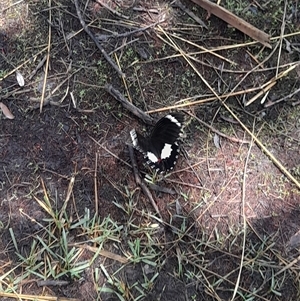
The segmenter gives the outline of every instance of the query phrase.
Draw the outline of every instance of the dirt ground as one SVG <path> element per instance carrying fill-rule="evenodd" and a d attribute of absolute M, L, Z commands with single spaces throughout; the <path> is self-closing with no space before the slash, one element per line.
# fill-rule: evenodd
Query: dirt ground
<path fill-rule="evenodd" d="M 0 100 L 13 115 L 13 120 L 3 111 L 0 116 L 0 300 L 52 300 L 49 296 L 68 300 L 298 300 L 300 296 L 299 261 L 300 199 L 300 111 L 299 106 L 300 18 L 298 1 L 264 1 L 260 4 L 250 1 L 221 1 L 221 5 L 270 35 L 272 49 L 268 49 L 204 10 L 190 1 L 181 1 L 185 8 L 168 1 L 79 1 L 80 14 L 90 30 L 111 59 L 126 76 L 121 78 L 80 24 L 74 1 L 14 1 L 6 0 L 0 3 Z M 182 111 L 185 116 L 184 136 L 181 143 L 181 153 L 174 171 L 163 177 L 157 176 L 144 164 L 142 155 L 135 151 L 141 178 L 147 178 L 148 187 L 160 212 L 161 218 L 135 179 L 128 149 L 130 129 L 134 128 L 146 134 L 152 129 L 107 92 L 105 84 L 110 84 L 138 108 L 157 119 L 172 111 Z M 287 72 L 267 91 L 260 88 L 283 71 Z M 220 96 L 229 95 L 220 102 L 211 91 Z M 262 91 L 250 106 L 245 104 Z M 20 76 L 26 83 L 20 87 Z M 197 19 L 204 21 L 206 29 Z"/>

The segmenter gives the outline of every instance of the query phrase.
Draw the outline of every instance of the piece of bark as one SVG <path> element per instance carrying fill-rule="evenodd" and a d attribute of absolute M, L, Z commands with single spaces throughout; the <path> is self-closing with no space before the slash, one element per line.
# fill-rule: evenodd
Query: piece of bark
<path fill-rule="evenodd" d="M 255 27 L 232 13 L 224 8 L 218 5 L 207 0 L 190 0 L 197 4 L 206 10 L 207 10 L 208 14 L 212 14 L 218 17 L 237 29 L 259 42 L 263 45 L 271 49 L 272 47 L 269 42 L 270 42 L 270 36 L 264 32 L 260 30 Z"/>

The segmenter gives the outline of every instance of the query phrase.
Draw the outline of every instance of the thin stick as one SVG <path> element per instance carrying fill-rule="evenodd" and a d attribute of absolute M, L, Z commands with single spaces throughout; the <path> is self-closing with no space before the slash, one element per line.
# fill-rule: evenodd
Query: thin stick
<path fill-rule="evenodd" d="M 279 42 L 280 46 L 279 44 L 279 48 L 277 60 L 276 77 L 278 74 L 278 70 L 281 57 L 282 48 L 283 36 L 284 36 L 285 24 L 286 13 L 287 5 L 287 1 L 285 1 L 284 7 L 283 18 L 282 22 L 280 35 Z"/>
<path fill-rule="evenodd" d="M 98 158 L 98 154 L 96 151 L 95 156 L 95 161 L 94 178 L 94 193 L 95 201 L 94 199 L 95 203 L 95 214 L 98 215 L 99 204 L 98 197 L 97 179 L 97 172 Z"/>
<path fill-rule="evenodd" d="M 107 61 L 114 69 L 118 74 L 121 77 L 125 77 L 125 75 L 118 67 L 113 61 L 101 45 L 87 26 L 85 22 L 82 17 L 78 2 L 78 0 L 74 0 L 75 5 L 76 9 L 77 15 L 83 28 L 88 35 L 89 35 L 96 45 L 101 52 L 104 57 Z"/>
<path fill-rule="evenodd" d="M 135 161 L 134 151 L 133 147 L 130 145 L 128 145 L 129 153 L 132 164 L 132 166 L 134 174 L 136 184 L 140 186 L 142 189 L 144 193 L 150 201 L 153 207 L 160 218 L 162 219 L 159 209 L 154 200 L 151 193 L 145 184 L 141 179 L 139 175 L 137 164 L 136 159 Z"/>
<path fill-rule="evenodd" d="M 90 139 L 94 141 L 96 144 L 102 148 L 108 153 L 115 158 L 119 160 L 126 165 L 126 166 L 131 167 L 131 165 L 125 161 L 120 158 L 112 152 L 106 148 L 103 144 L 101 144 L 96 140 L 92 137 L 88 135 Z"/>
<path fill-rule="evenodd" d="M 113 85 L 106 84 L 104 88 L 110 94 L 122 104 L 124 108 L 125 108 L 131 112 L 136 116 L 141 119 L 146 123 L 152 125 L 153 123 L 153 119 L 148 115 L 138 108 L 131 103 L 116 89 L 111 86 Z"/>
<path fill-rule="evenodd" d="M 114 14 L 119 17 L 121 17 L 127 20 L 129 19 L 129 17 L 124 15 L 113 9 L 108 5 L 102 1 L 100 0 L 96 0 L 97 4 L 98 3 Z"/>
<path fill-rule="evenodd" d="M 245 212 L 245 208 L 246 188 L 247 168 L 253 144 L 253 140 L 252 138 L 249 148 L 245 162 L 244 169 L 243 177 L 242 190 L 242 207 L 243 227 L 243 240 L 242 247 L 243 245 L 242 252 L 240 261 L 240 265 L 238 275 L 235 286 L 232 298 L 231 299 L 232 301 L 234 300 L 237 293 L 238 288 L 239 288 L 241 277 L 243 267 L 243 263 L 245 255 L 246 247 L 245 248 L 246 243 L 247 229 L 247 224 Z M 254 126 L 255 122 L 253 125 L 253 132 L 254 130 Z"/>
<path fill-rule="evenodd" d="M 210 129 L 210 130 L 214 132 L 220 136 L 230 140 L 234 142 L 243 143 L 249 144 L 250 142 L 251 141 L 243 140 L 233 137 L 231 137 L 219 131 L 205 122 L 200 119 L 195 115 L 189 112 L 185 112 L 194 118 L 200 123 L 204 125 Z"/>
<path fill-rule="evenodd" d="M 300 88 L 297 89 L 293 92 L 286 96 L 275 101 L 270 101 L 264 105 L 265 108 L 269 107 L 282 101 L 284 101 L 290 98 L 299 92 L 300 92 Z"/>

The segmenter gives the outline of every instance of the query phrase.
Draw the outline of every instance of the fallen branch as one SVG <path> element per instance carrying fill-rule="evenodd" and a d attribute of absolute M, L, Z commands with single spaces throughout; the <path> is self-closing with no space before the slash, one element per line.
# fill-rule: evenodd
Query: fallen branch
<path fill-rule="evenodd" d="M 104 88 L 110 94 L 117 100 L 122 104 L 122 106 L 131 112 L 136 116 L 144 121 L 146 124 L 153 125 L 153 119 L 148 115 L 138 108 L 131 103 L 116 89 L 111 86 L 113 85 L 107 84 L 106 84 Z"/>
<path fill-rule="evenodd" d="M 218 17 L 227 23 L 259 42 L 265 46 L 271 49 L 273 47 L 269 44 L 270 40 L 270 36 L 264 32 L 255 27 L 249 23 L 238 17 L 229 11 L 222 7 L 208 0 L 190 0 L 193 2 L 204 8 L 208 13 L 209 15 L 212 14 Z"/>

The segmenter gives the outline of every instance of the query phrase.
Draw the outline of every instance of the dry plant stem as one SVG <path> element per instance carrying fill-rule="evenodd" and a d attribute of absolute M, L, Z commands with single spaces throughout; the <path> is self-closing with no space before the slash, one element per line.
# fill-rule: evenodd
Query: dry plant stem
<path fill-rule="evenodd" d="M 41 61 L 40 61 L 38 65 L 31 73 L 28 79 L 31 80 L 33 77 L 37 72 L 41 67 L 42 69 L 42 67 L 46 61 L 47 59 L 47 55 L 45 55 Z"/>
<path fill-rule="evenodd" d="M 169 183 L 173 183 L 184 186 L 190 187 L 201 190 L 205 190 L 209 191 L 209 190 L 201 186 L 200 186 L 193 184 L 188 183 L 175 180 L 169 179 L 167 179 L 168 184 Z M 176 173 L 178 173 L 177 171 Z"/>
<path fill-rule="evenodd" d="M 291 173 L 278 161 L 262 143 L 239 119 L 234 113 L 227 105 L 225 102 L 222 102 L 223 105 L 234 118 L 235 119 L 239 122 L 240 126 L 245 130 L 258 145 L 267 155 L 271 160 L 279 169 L 282 172 L 286 175 L 288 179 L 290 179 L 300 190 L 300 184 L 297 180 L 297 179 L 293 177 Z"/>
<path fill-rule="evenodd" d="M 92 137 L 89 135 L 87 136 L 99 146 L 102 148 L 108 153 L 112 156 L 120 161 L 127 166 L 131 168 L 131 165 L 125 161 L 120 158 L 112 152 L 106 148 L 103 144 L 101 144 Z"/>
<path fill-rule="evenodd" d="M 191 11 L 185 6 L 183 5 L 181 1 L 177 0 L 176 0 L 174 4 L 174 5 L 178 7 L 193 19 L 200 25 L 206 29 L 208 29 L 208 28 L 202 20 Z"/>
<path fill-rule="evenodd" d="M 110 38 L 121 38 L 130 36 L 135 34 L 138 33 L 145 31 L 150 28 L 154 27 L 159 24 L 163 22 L 164 21 L 160 21 L 153 23 L 149 25 L 140 28 L 134 29 L 134 30 L 123 33 L 117 34 L 105 35 L 105 40 L 109 39 Z M 96 39 L 97 38 L 101 40 L 101 38 L 98 38 L 100 37 L 96 35 Z M 115 50 L 112 51 L 115 52 Z M 136 28 L 135 26 L 134 28 Z"/>
<path fill-rule="evenodd" d="M 76 177 L 72 176 L 69 183 L 68 187 L 67 194 L 62 207 L 61 210 L 59 217 L 59 220 L 62 220 L 66 210 L 68 202 L 69 202 L 71 195 L 73 191 L 73 187 L 75 182 L 75 178 Z M 76 172 L 75 170 L 74 175 Z"/>
<path fill-rule="evenodd" d="M 40 112 L 41 114 L 42 110 L 44 102 L 45 95 L 47 82 L 48 73 L 50 56 L 51 42 L 51 21 L 52 17 L 51 10 L 52 12 L 51 5 L 51 0 L 49 0 L 49 20 L 48 39 L 48 43 L 47 52 L 46 57 L 47 55 L 46 61 L 45 72 L 43 86 L 42 90 L 42 94 L 40 102 Z"/>
<path fill-rule="evenodd" d="M 95 161 L 94 178 L 94 193 L 95 201 L 94 199 L 95 203 L 95 214 L 98 215 L 99 207 L 98 195 L 97 180 L 97 176 L 98 172 L 97 174 L 98 164 L 98 155 L 99 154 L 95 153 Z"/>
<path fill-rule="evenodd" d="M 243 140 L 233 137 L 231 137 L 219 131 L 205 122 L 203 121 L 193 114 L 189 112 L 185 112 L 194 118 L 200 123 L 204 125 L 209 128 L 212 132 L 214 132 L 220 136 L 228 139 L 234 142 L 243 143 L 249 144 L 250 142 L 251 141 Z"/>
<path fill-rule="evenodd" d="M 102 1 L 100 0 L 96 0 L 97 4 L 98 3 L 114 14 L 119 17 L 123 18 L 127 20 L 129 19 L 129 17 L 124 15 L 113 9 L 108 5 Z"/>
<path fill-rule="evenodd" d="M 209 15 L 212 14 L 218 17 L 226 22 L 232 26 L 236 28 L 252 38 L 258 41 L 265 46 L 271 49 L 271 45 L 269 44 L 270 40 L 270 36 L 264 32 L 258 29 L 242 19 L 238 17 L 229 11 L 218 5 L 208 0 L 190 0 L 193 2 L 206 9 Z"/>
<path fill-rule="evenodd" d="M 200 49 L 202 51 L 198 52 L 186 53 L 186 56 L 192 60 L 202 64 L 203 62 L 196 59 L 194 55 L 205 53 L 208 53 L 214 56 L 235 66 L 237 65 L 237 63 L 217 53 L 216 52 L 214 49 L 207 49 L 204 47 L 198 44 L 191 41 L 185 39 L 177 35 L 172 33 L 168 33 L 169 36 L 175 39 L 177 39 L 195 47 Z M 164 39 L 160 36 L 159 35 L 157 36 L 165 42 L 165 43 L 169 44 L 169 42 Z M 171 47 L 173 46 L 171 45 L 170 45 Z"/>
<path fill-rule="evenodd" d="M 35 58 L 42 53 L 48 49 L 48 46 L 44 48 L 36 54 L 31 57 L 21 64 L 9 72 L 4 76 L 0 78 L 0 82 L 9 76 L 14 73 L 19 69 L 26 64 L 31 61 L 34 61 Z M 5 59 L 7 58 L 0 52 L 0 55 Z M 32 91 L 31 89 L 30 91 Z M 24 93 L 24 90 L 23 91 Z"/>
<path fill-rule="evenodd" d="M 0 297 L 13 298 L 19 300 L 30 300 L 35 301 L 33 300 L 44 301 L 81 301 L 80 299 L 74 298 L 69 298 L 52 296 L 34 295 L 23 294 L 11 293 L 0 292 Z"/>
<path fill-rule="evenodd" d="M 242 190 L 242 212 L 241 212 L 243 219 L 243 245 L 240 263 L 239 271 L 235 287 L 231 300 L 234 301 L 236 295 L 240 284 L 241 274 L 242 274 L 243 264 L 245 253 L 246 238 L 247 224 L 245 212 L 245 208 L 246 188 L 247 168 L 253 144 L 253 140 L 251 140 L 251 141 L 247 155 L 245 162 L 243 177 Z M 254 127 L 255 123 L 253 125 L 253 130 L 254 132 Z"/>
<path fill-rule="evenodd" d="M 128 101 L 118 90 L 112 87 L 112 85 L 108 84 L 106 84 L 104 88 L 110 94 L 123 105 L 123 107 L 130 111 L 132 113 L 139 118 L 143 120 L 146 124 L 153 125 L 153 120 L 150 116 L 146 114 L 141 110 Z"/>
<path fill-rule="evenodd" d="M 127 78 L 123 77 L 122 80 L 126 90 L 127 95 L 130 101 L 129 101 L 132 105 L 132 100 L 129 89 L 128 88 L 127 81 L 126 83 L 126 79 Z M 121 70 L 119 59 L 116 54 L 115 52 L 114 54 L 115 58 L 118 65 Z"/>
<path fill-rule="evenodd" d="M 293 106 L 299 105 L 300 103 L 300 99 L 299 101 L 293 102 L 292 105 Z"/>
<path fill-rule="evenodd" d="M 276 84 L 278 80 L 285 76 L 291 71 L 296 68 L 299 63 L 295 63 L 297 64 L 291 64 L 289 68 L 287 70 L 283 70 L 269 81 L 261 86 L 262 91 L 261 91 L 256 95 L 250 99 L 246 104 L 245 102 L 245 106 L 248 106 L 258 98 L 267 92 Z"/>
<path fill-rule="evenodd" d="M 16 5 L 17 5 L 23 2 L 25 0 L 20 0 L 16 2 L 3 9 L 2 10 L 3 15 L 4 13 L 4 12 L 13 7 Z"/>
<path fill-rule="evenodd" d="M 94 253 L 97 253 L 102 256 L 108 258 L 115 260 L 123 264 L 129 263 L 127 258 L 111 252 L 109 251 L 103 250 L 99 250 L 99 247 L 93 247 L 89 245 L 85 244 L 77 243 L 71 243 L 73 244 L 69 244 L 69 246 L 73 246 L 79 248 L 88 250 Z"/>
<path fill-rule="evenodd" d="M 257 298 L 254 300 L 259 300 L 270 301 L 270 299 L 268 299 L 260 295 L 258 295 L 257 290 L 255 292 L 248 290 L 241 286 L 242 287 L 239 287 L 240 290 L 250 295 L 250 294 Z M 217 273 L 211 270 L 206 269 L 203 265 L 195 264 L 193 265 L 196 267 L 201 271 L 205 271 L 205 272 L 214 276 L 218 279 L 220 278 L 220 275 Z M 229 275 L 225 275 L 228 277 L 222 277 L 222 279 L 232 285 L 234 285 L 234 283 L 229 279 L 228 278 Z M 211 285 L 208 279 L 206 278 L 204 272 L 202 275 L 206 280 L 208 284 L 207 288 L 208 290 L 211 286 Z M 213 295 L 214 299 L 215 297 L 218 301 L 222 301 L 225 299 L 220 299 L 217 295 Z M 232 271 L 235 272 L 235 270 Z"/>
<path fill-rule="evenodd" d="M 65 79 L 56 86 L 49 94 L 45 99 L 44 97 L 43 106 L 44 106 L 48 104 L 49 102 L 51 105 L 55 105 L 59 106 L 62 104 L 50 100 L 51 98 L 58 89 L 60 89 L 65 82 L 71 80 L 69 79 L 83 68 L 79 68 L 79 69 L 75 71 L 71 74 Z M 36 109 L 39 107 L 37 106 L 31 106 L 30 109 Z M 31 98 L 30 100 L 34 102 L 36 101 L 35 99 Z"/>
<path fill-rule="evenodd" d="M 290 98 L 299 92 L 300 92 L 300 88 L 296 89 L 295 91 L 288 95 L 275 101 L 270 101 L 264 105 L 265 108 L 269 107 L 273 105 L 286 100 Z M 294 103 L 291 104 L 294 105 Z"/>
<path fill-rule="evenodd" d="M 153 190 L 157 192 L 160 192 L 173 195 L 176 193 L 174 190 L 164 187 L 162 187 L 158 185 L 152 183 L 148 183 L 149 187 Z"/>
<path fill-rule="evenodd" d="M 132 166 L 134 174 L 136 184 L 141 187 L 145 195 L 147 196 L 156 212 L 162 221 L 162 217 L 160 213 L 159 209 L 154 200 L 151 194 L 151 193 L 144 182 L 141 179 L 139 175 L 137 163 L 135 159 L 133 146 L 129 145 L 128 144 L 129 153 L 132 164 Z"/>
<path fill-rule="evenodd" d="M 182 49 L 178 48 L 174 42 L 170 38 L 164 30 L 160 27 L 161 31 L 165 32 L 164 33 L 172 44 L 174 48 L 175 49 L 179 52 L 196 73 L 203 82 L 223 105 L 234 118 L 234 119 L 238 121 L 240 125 L 251 137 L 267 155 L 272 161 L 300 190 L 300 184 L 284 166 L 275 158 L 261 142 L 239 119 L 227 105 L 225 101 L 226 99 L 222 102 L 221 98 L 215 91 L 211 86 L 199 72 L 197 69 L 186 56 Z M 287 70 L 281 74 L 280 75 L 281 77 L 285 75 L 289 70 L 290 72 L 290 68 L 295 68 L 296 64 L 294 64 Z M 241 80 L 238 85 L 235 86 L 233 90 L 234 90 L 238 87 L 237 86 L 243 81 Z M 243 77 L 243 78 L 247 77 L 250 72 Z M 254 69 L 258 68 L 258 64 Z M 275 46 L 275 48 L 271 54 L 273 53 L 276 48 Z"/>
<path fill-rule="evenodd" d="M 275 277 L 282 273 L 288 269 L 289 269 L 293 266 L 297 264 L 297 267 L 300 260 L 300 255 L 292 261 L 280 270 L 274 274 L 274 278 Z M 297 273 L 296 274 L 298 277 Z"/>
<path fill-rule="evenodd" d="M 213 52 L 221 51 L 224 50 L 237 49 L 257 44 L 256 40 L 255 42 L 248 42 L 239 44 L 229 45 L 219 46 L 212 49 L 194 52 L 190 52 L 189 55 L 192 57 L 199 54 L 209 53 L 213 54 Z M 254 70 L 241 70 L 223 69 L 222 68 L 223 72 L 234 73 L 243 73 L 253 72 L 256 68 L 252 69 Z M 158 61 L 167 60 L 171 58 L 179 57 L 182 55 L 180 54 L 174 54 L 170 56 L 166 56 L 162 58 L 156 59 L 149 61 L 152 63 Z M 285 38 L 297 36 L 300 34 L 300 30 L 298 32 L 287 34 L 282 37 Z M 262 72 L 277 69 L 277 66 L 258 70 L 255 72 Z M 271 38 L 271 41 L 276 41 L 280 39 L 280 35 L 275 37 Z M 211 65 L 200 61 L 198 62 L 202 64 L 205 66 L 211 67 Z M 284 68 L 290 65 L 290 63 L 286 64 L 284 64 L 278 67 L 283 68 Z M 274 53 L 276 51 L 272 50 L 272 52 L 267 58 L 264 62 L 270 58 Z M 216 67 L 218 66 L 214 66 L 215 69 L 219 70 L 221 69 Z M 190 43 L 192 42 L 188 41 L 186 42 Z M 147 64 L 147 61 L 143 62 Z M 298 62 L 293 62 L 296 63 Z"/>
<path fill-rule="evenodd" d="M 274 252 L 271 247 L 268 247 L 275 257 L 276 257 L 282 262 L 281 265 L 285 265 L 285 266 L 273 275 L 264 280 L 266 281 L 264 282 L 270 281 L 282 273 L 291 268 L 295 265 L 300 261 L 300 256 L 299 256 L 291 262 L 287 263 L 281 259 L 281 256 L 278 256 L 277 252 Z M 261 242 L 263 242 L 264 239 L 260 237 L 256 230 L 251 224 L 248 219 L 247 222 L 248 225 L 251 229 L 254 232 Z M 291 271 L 295 273 L 295 278 L 297 278 L 299 276 L 298 271 L 298 266 L 297 269 L 297 270 L 293 270 Z M 258 294 L 262 289 L 262 287 L 257 289 L 256 294 Z"/>
<path fill-rule="evenodd" d="M 78 2 L 78 0 L 74 0 L 75 5 L 76 9 L 77 15 L 83 28 L 88 35 L 89 35 L 96 45 L 101 52 L 104 57 L 107 61 L 114 69 L 118 74 L 120 77 L 124 77 L 125 75 L 112 60 L 101 45 L 95 37 L 94 35 L 89 29 L 83 19 L 81 13 Z"/>
<path fill-rule="evenodd" d="M 233 93 L 247 77 L 256 70 L 260 68 L 262 66 L 272 57 L 276 50 L 279 44 L 278 42 L 272 51 L 267 57 L 266 59 L 265 59 L 257 65 L 251 70 L 246 73 L 242 78 L 235 86 L 225 99 L 223 101 L 225 102 L 229 96 L 233 95 Z M 216 93 L 214 93 L 217 98 L 220 99 L 220 95 L 219 97 Z M 261 87 L 258 87 L 258 90 L 261 90 Z"/>
<path fill-rule="evenodd" d="M 283 39 L 285 27 L 286 10 L 287 6 L 287 1 L 285 1 L 284 8 L 282 23 L 281 28 L 279 44 L 279 48 L 277 60 L 276 76 L 278 75 L 278 71 L 280 63 L 281 58 L 282 46 Z"/>
<path fill-rule="evenodd" d="M 260 90 L 261 90 L 261 87 L 257 87 L 253 88 L 250 88 L 246 90 L 243 90 L 234 92 L 230 92 L 230 93 L 218 96 L 215 96 L 204 99 L 193 101 L 188 101 L 184 102 L 184 103 L 166 107 L 161 108 L 147 111 L 145 113 L 151 114 L 152 113 L 156 113 L 180 108 L 184 108 L 210 102 L 217 100 L 227 99 L 228 98 L 234 96 L 242 95 Z"/>

